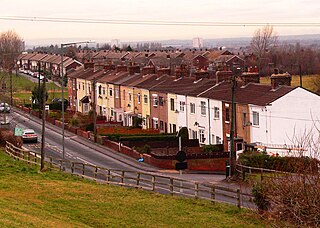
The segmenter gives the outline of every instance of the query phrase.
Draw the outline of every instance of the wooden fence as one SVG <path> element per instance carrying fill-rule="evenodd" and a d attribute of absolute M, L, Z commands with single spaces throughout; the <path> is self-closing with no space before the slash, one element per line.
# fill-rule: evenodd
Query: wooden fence
<path fill-rule="evenodd" d="M 274 178 L 276 177 L 285 175 L 291 173 L 286 172 L 269 169 L 252 167 L 247 166 L 239 164 L 236 165 L 236 170 L 240 175 L 243 181 L 244 180 L 245 180 L 247 176 L 259 176 L 261 181 L 264 179 L 262 178 L 267 178 L 271 177 Z"/>
<path fill-rule="evenodd" d="M 50 169 L 58 169 L 81 177 L 90 179 L 102 183 L 130 187 L 158 192 L 163 194 L 178 195 L 199 199 L 204 199 L 209 200 L 213 203 L 218 202 L 222 202 L 235 205 L 239 208 L 243 207 L 250 208 L 255 208 L 255 206 L 252 202 L 252 195 L 239 188 L 233 189 L 233 188 L 201 183 L 196 181 L 192 181 L 179 178 L 175 178 L 162 175 L 153 174 L 152 172 L 142 172 L 118 170 L 101 167 L 90 164 L 50 157 L 46 157 L 46 166 Z M 35 152 L 18 148 L 7 141 L 6 148 L 6 153 L 16 159 L 24 161 L 30 164 L 39 165 L 41 157 Z"/>

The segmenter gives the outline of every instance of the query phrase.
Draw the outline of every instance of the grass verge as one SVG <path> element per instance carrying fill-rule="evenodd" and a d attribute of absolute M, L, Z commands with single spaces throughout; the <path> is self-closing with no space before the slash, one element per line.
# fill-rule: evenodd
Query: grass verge
<path fill-rule="evenodd" d="M 315 84 L 314 82 L 318 76 L 319 78 L 320 76 L 320 75 L 303 75 L 302 78 L 302 83 L 303 87 L 311 91 L 316 92 L 318 89 Z M 300 79 L 299 75 L 293 75 L 292 78 L 292 82 L 291 84 L 293 87 L 300 86 Z M 260 83 L 263 84 L 271 84 L 271 80 L 270 77 L 261 77 L 260 79 Z"/>
<path fill-rule="evenodd" d="M 218 227 L 263 227 L 264 225 L 257 217 L 255 213 L 244 209 L 240 210 L 233 206 L 218 204 L 212 205 L 207 201 L 168 196 L 140 190 L 99 184 L 56 171 L 38 172 L 38 167 L 28 165 L 22 162 L 16 161 L 4 153 L 2 148 L 0 154 L 0 227 L 104 227 L 108 226 L 115 227 Z"/>

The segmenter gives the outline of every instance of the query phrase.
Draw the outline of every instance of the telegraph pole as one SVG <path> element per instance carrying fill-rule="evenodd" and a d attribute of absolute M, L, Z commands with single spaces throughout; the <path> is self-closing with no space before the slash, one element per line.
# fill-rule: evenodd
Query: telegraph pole
<path fill-rule="evenodd" d="M 299 65 L 299 69 L 300 83 L 300 87 L 302 87 L 302 68 L 300 63 Z"/>
<path fill-rule="evenodd" d="M 42 99 L 42 131 L 41 148 L 41 165 L 40 170 L 42 170 L 44 169 L 45 151 L 44 152 L 45 146 L 45 116 L 46 112 L 45 108 L 46 94 L 46 77 L 44 74 L 43 82 Z M 40 74 L 39 77 L 40 79 Z"/>
<path fill-rule="evenodd" d="M 232 80 L 232 110 L 231 121 L 230 140 L 230 168 L 231 168 L 230 172 L 230 176 L 232 176 L 235 174 L 236 168 L 236 157 L 234 145 L 234 140 L 235 122 L 235 113 L 236 109 L 235 100 L 235 75 L 233 75 Z"/>
<path fill-rule="evenodd" d="M 94 134 L 94 142 L 96 142 L 97 130 L 96 121 L 97 121 L 96 104 L 96 78 L 94 78 L 93 81 L 92 85 L 93 101 L 93 124 L 94 130 L 93 128 Z"/>

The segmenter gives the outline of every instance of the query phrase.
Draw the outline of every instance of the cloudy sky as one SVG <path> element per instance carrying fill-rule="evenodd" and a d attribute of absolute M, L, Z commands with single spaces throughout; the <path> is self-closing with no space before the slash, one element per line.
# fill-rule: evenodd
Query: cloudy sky
<path fill-rule="evenodd" d="M 214 38 L 243 37 L 251 37 L 257 27 L 243 26 L 235 27 L 225 26 L 219 27 L 183 26 L 147 25 L 129 25 L 95 24 L 66 23 L 29 21 L 8 21 L 1 18 L 10 16 L 69 18 L 117 20 L 131 20 L 195 22 L 239 22 L 247 23 L 251 22 L 270 23 L 320 22 L 320 0 L 314 0 L 215 0 L 133 0 L 79 0 L 75 1 L 61 0 L 48 1 L 44 0 L 28 0 L 22 1 L 0 0 L 1 7 L 0 12 L 0 32 L 11 29 L 19 33 L 28 43 L 41 39 L 64 40 L 81 39 L 104 40 L 108 42 L 112 39 L 118 39 L 125 41 L 183 39 L 191 39 L 198 36 L 205 39 Z M 275 27 L 279 35 L 312 34 L 320 34 L 320 27 Z"/>

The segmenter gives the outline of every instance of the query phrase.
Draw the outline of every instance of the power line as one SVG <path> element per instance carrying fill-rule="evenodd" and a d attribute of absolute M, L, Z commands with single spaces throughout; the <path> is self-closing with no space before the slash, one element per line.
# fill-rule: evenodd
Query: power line
<path fill-rule="evenodd" d="M 139 25 L 149 25 L 172 26 L 190 26 L 213 27 L 255 27 L 259 27 L 267 25 L 272 25 L 278 27 L 320 27 L 320 22 L 224 22 L 214 21 L 210 22 L 202 21 L 198 21 L 194 22 L 190 21 L 172 21 L 150 20 L 121 20 L 101 19 L 79 18 L 69 18 L 49 17 L 45 17 L 15 16 L 1 16 L 0 20 L 18 21 L 41 22 L 71 23 L 92 24 L 116 24 Z"/>

